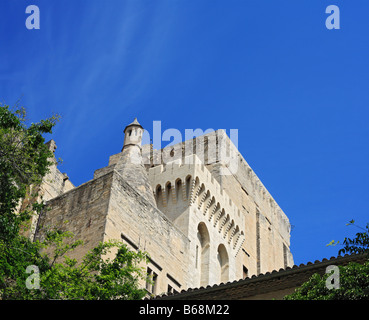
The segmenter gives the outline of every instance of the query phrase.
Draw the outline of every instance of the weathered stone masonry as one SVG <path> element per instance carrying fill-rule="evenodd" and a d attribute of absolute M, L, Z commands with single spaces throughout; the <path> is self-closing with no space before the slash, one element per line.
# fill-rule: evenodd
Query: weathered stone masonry
<path fill-rule="evenodd" d="M 290 225 L 288 219 L 223 130 L 219 130 L 191 140 L 160 150 L 153 150 L 151 145 L 141 146 L 143 129 L 136 119 L 124 129 L 125 137 L 122 151 L 110 157 L 107 167 L 96 170 L 93 179 L 76 188 L 68 180 L 62 189 L 60 178 L 66 177 L 55 167 L 51 170 L 56 178 L 55 185 L 49 180 L 43 184 L 50 211 L 45 212 L 37 221 L 38 225 L 53 225 L 72 232 L 85 243 L 71 255 L 78 259 L 100 242 L 112 239 L 122 240 L 133 250 L 146 250 L 151 258 L 146 270 L 155 278 L 155 285 L 146 287 L 150 293 L 159 294 L 227 282 L 294 265 L 290 248 Z M 236 171 L 219 156 L 224 149 L 237 160 Z M 34 237 L 43 237 L 39 228 Z"/>

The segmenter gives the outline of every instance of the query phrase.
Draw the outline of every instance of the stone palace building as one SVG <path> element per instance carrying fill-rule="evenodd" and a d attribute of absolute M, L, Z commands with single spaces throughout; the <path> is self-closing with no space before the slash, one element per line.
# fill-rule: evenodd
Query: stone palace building
<path fill-rule="evenodd" d="M 288 218 L 241 155 L 224 130 L 218 130 L 156 151 L 150 144 L 142 145 L 143 128 L 136 119 L 124 129 L 124 142 L 121 152 L 110 156 L 108 165 L 95 171 L 93 179 L 77 187 L 72 184 L 67 175 L 60 172 L 55 164 L 41 186 L 43 197 L 50 209 L 34 219 L 30 237 L 36 239 L 43 236 L 38 226 L 45 224 L 73 232 L 77 239 L 82 239 L 84 244 L 71 253 L 71 257 L 80 258 L 101 241 L 112 239 L 122 240 L 133 250 L 147 251 L 151 260 L 145 267 L 155 283 L 145 285 L 149 293 L 156 295 L 229 282 L 260 274 L 293 266 L 293 259 L 290 249 L 290 224 Z M 231 171 L 229 163 L 220 156 L 225 149 L 231 155 L 235 165 Z M 47 145 L 55 152 L 56 143 L 52 139 Z"/>

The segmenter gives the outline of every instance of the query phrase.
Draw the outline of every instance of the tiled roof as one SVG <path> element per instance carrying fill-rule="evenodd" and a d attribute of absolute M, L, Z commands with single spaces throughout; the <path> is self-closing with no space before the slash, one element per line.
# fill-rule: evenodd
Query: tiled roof
<path fill-rule="evenodd" d="M 351 262 L 356 262 L 363 263 L 369 257 L 361 255 L 346 255 L 342 256 L 332 257 L 321 261 L 309 262 L 305 264 L 296 265 L 282 269 L 272 271 L 264 274 L 254 275 L 247 278 L 225 283 L 217 284 L 211 286 L 196 288 L 190 288 L 177 293 L 170 293 L 157 296 L 151 299 L 163 299 L 180 300 L 184 299 L 199 300 L 210 300 L 215 299 L 219 300 L 224 299 L 228 300 L 233 299 L 242 299 L 262 294 L 267 294 L 273 292 L 295 288 L 305 282 L 315 273 L 324 274 L 327 266 L 332 265 L 345 265 Z"/>

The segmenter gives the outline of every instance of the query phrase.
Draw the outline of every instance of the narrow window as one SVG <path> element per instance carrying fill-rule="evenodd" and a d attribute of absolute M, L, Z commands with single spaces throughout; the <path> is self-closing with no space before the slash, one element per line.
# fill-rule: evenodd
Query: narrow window
<path fill-rule="evenodd" d="M 172 196 L 172 192 L 171 188 L 172 188 L 170 183 L 169 183 L 166 188 L 167 190 L 166 195 L 166 199 L 168 204 L 170 203 L 170 199 Z"/>
<path fill-rule="evenodd" d="M 218 248 L 218 254 L 217 256 L 219 264 L 219 282 L 221 282 L 226 283 L 229 279 L 229 260 L 227 251 L 224 245 L 222 244 L 220 244 Z"/>
<path fill-rule="evenodd" d="M 199 259 L 200 281 L 200 286 L 206 286 L 209 284 L 210 252 L 210 238 L 209 233 L 206 226 L 204 222 L 200 222 L 198 226 L 198 231 L 197 235 L 199 243 Z"/>
<path fill-rule="evenodd" d="M 146 290 L 149 291 L 150 291 L 151 278 L 152 274 L 152 271 L 148 266 L 147 271 L 147 275 L 146 286 Z"/>
<path fill-rule="evenodd" d="M 151 291 L 151 293 L 155 294 L 156 292 L 157 283 L 158 275 L 155 273 L 153 273 L 152 282 L 153 280 Z"/>
<path fill-rule="evenodd" d="M 190 195 L 190 188 L 191 176 L 188 176 L 186 179 L 186 200 L 188 200 Z"/>
<path fill-rule="evenodd" d="M 179 201 L 180 197 L 180 195 L 182 192 L 182 181 L 180 180 L 179 179 L 176 183 L 176 201 Z"/>
<path fill-rule="evenodd" d="M 247 278 L 248 276 L 248 270 L 244 265 L 243 267 L 243 279 Z"/>

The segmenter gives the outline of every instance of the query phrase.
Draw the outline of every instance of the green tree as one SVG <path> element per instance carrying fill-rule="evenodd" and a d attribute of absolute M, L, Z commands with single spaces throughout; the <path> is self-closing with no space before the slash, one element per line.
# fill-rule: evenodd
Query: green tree
<path fill-rule="evenodd" d="M 55 116 L 27 126 L 26 113 L 25 108 L 17 107 L 12 110 L 6 105 L 0 105 L 0 263 L 0 291 L 1 297 L 11 287 L 20 281 L 28 265 L 33 264 L 44 266 L 46 262 L 44 258 L 40 256 L 38 247 L 20 234 L 21 226 L 30 219 L 33 210 L 39 211 L 42 205 L 34 201 L 17 213 L 17 207 L 22 199 L 32 198 L 30 186 L 36 186 L 40 184 L 50 165 L 49 159 L 52 155 L 45 145 L 43 134 L 52 133 L 52 129 L 59 117 Z"/>
<path fill-rule="evenodd" d="M 147 261 L 147 255 L 143 252 L 134 252 L 129 250 L 126 245 L 118 241 L 110 241 L 101 243 L 89 252 L 79 264 L 76 259 L 69 258 L 66 254 L 82 243 L 78 240 L 70 244 L 64 242 L 65 238 L 73 237 L 73 234 L 56 230 L 48 232 L 45 241 L 32 243 L 30 251 L 28 247 L 21 247 L 27 250 L 27 255 L 33 253 L 34 257 L 15 257 L 13 265 L 17 276 L 11 278 L 6 290 L 0 291 L 2 299 L 30 299 L 95 300 L 110 300 L 115 299 L 128 300 L 141 299 L 146 295 L 146 291 L 139 286 L 139 280 L 147 278 L 144 268 L 140 267 L 140 261 Z M 37 267 L 39 271 L 38 278 L 38 287 L 30 289 L 27 285 L 27 280 L 31 275 L 24 272 L 29 264 Z M 53 255 L 40 254 L 40 249 L 54 247 Z M 117 251 L 112 258 L 106 257 L 113 250 Z M 0 253 L 0 263 L 6 263 Z M 10 252 L 18 251 L 10 249 Z"/>
<path fill-rule="evenodd" d="M 38 197 L 37 186 L 41 183 L 51 164 L 50 158 L 54 157 L 45 144 L 44 135 L 51 133 L 59 117 L 53 116 L 45 120 L 27 125 L 26 109 L 17 107 L 13 109 L 6 105 L 0 105 L 0 299 L 141 299 L 147 292 L 139 287 L 140 279 L 146 279 L 146 274 L 140 264 L 149 258 L 145 252 L 132 252 L 123 243 L 116 241 L 101 243 L 93 249 L 79 262 L 68 257 L 68 253 L 83 243 L 79 240 L 74 240 L 74 235 L 69 232 L 63 232 L 50 226 L 44 226 L 45 240 L 32 242 L 20 232 L 34 212 L 39 213 L 46 209 L 44 203 L 36 201 Z M 30 274 L 26 272 L 29 266 L 37 267 L 38 274 Z M 37 281 L 37 285 L 30 288 L 26 282 L 31 278 Z M 18 210 L 20 201 L 27 199 L 27 205 Z"/>
<path fill-rule="evenodd" d="M 52 133 L 52 129 L 55 125 L 59 118 L 57 115 L 27 126 L 26 111 L 23 107 L 16 108 L 12 110 L 7 105 L 0 105 L 0 238 L 4 241 L 10 241 L 19 234 L 21 224 L 29 219 L 32 212 L 38 207 L 36 202 L 30 202 L 30 205 L 20 212 L 15 214 L 16 209 L 21 199 L 32 198 L 30 186 L 36 186 L 40 184 L 44 175 L 47 173 L 51 164 L 49 160 L 53 156 L 45 144 L 44 134 Z"/>
<path fill-rule="evenodd" d="M 285 297 L 285 300 L 369 300 L 369 259 L 364 264 L 360 264 L 352 262 L 345 266 L 339 266 L 339 288 L 328 288 L 326 281 L 331 274 L 327 273 L 322 276 L 315 274 L 292 294 Z M 347 225 L 354 225 L 364 231 L 356 233 L 355 238 L 345 238 L 343 242 L 344 247 L 339 250 L 338 254 L 363 254 L 368 256 L 369 252 L 369 224 L 367 224 L 365 228 L 355 225 L 352 219 Z M 341 243 L 333 240 L 327 246 L 335 246 Z"/>
<path fill-rule="evenodd" d="M 327 273 L 322 276 L 318 274 L 314 274 L 308 281 L 303 284 L 290 295 L 288 295 L 283 299 L 288 300 L 369 300 L 369 263 L 368 261 L 362 264 L 352 262 L 345 266 L 339 266 L 339 288 L 335 288 L 329 289 L 326 284 L 327 278 L 331 275 Z"/>
<path fill-rule="evenodd" d="M 364 231 L 356 233 L 355 238 L 351 239 L 346 237 L 343 242 L 344 247 L 343 248 L 339 250 L 339 254 L 347 254 L 345 253 L 352 254 L 369 254 L 369 223 L 367 223 L 365 227 L 363 227 L 356 225 L 354 220 L 352 220 L 346 225 L 350 226 L 351 225 L 355 226 L 360 229 Z M 338 241 L 337 244 L 339 243 Z"/>

